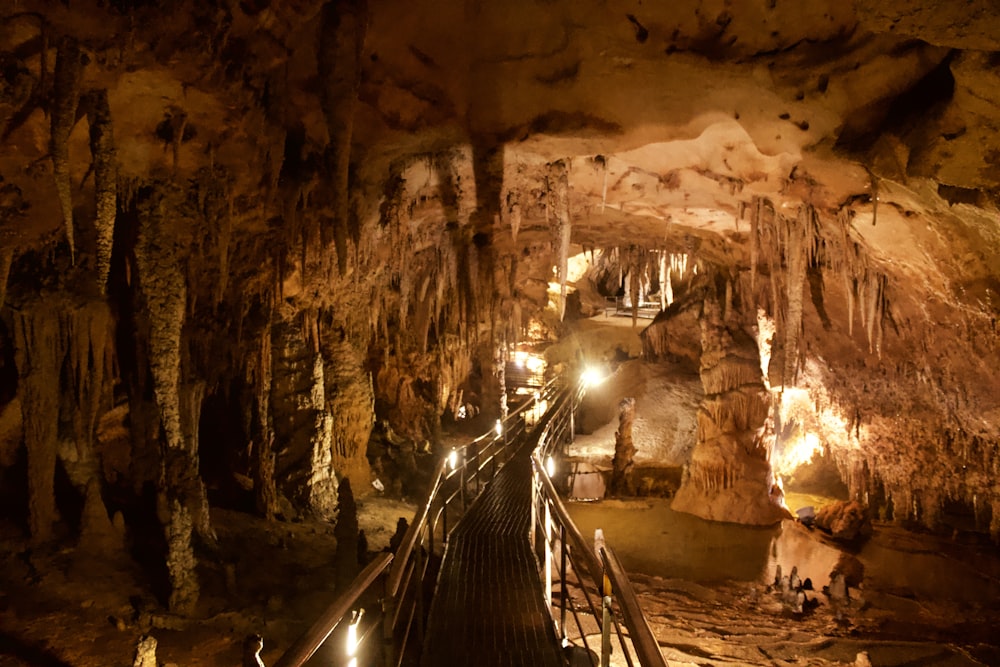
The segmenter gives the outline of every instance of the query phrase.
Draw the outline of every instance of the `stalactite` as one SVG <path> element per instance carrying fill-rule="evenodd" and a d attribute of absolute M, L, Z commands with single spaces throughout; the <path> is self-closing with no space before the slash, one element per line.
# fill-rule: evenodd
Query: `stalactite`
<path fill-rule="evenodd" d="M 668 270 L 666 273 L 666 302 L 667 306 L 671 306 L 674 301 L 674 295 L 672 281 L 672 270 Z"/>
<path fill-rule="evenodd" d="M 180 450 L 185 448 L 180 423 L 180 408 L 178 395 L 180 379 L 181 337 L 186 312 L 187 290 L 183 272 L 174 249 L 166 241 L 161 196 L 158 192 L 144 207 L 136 256 L 141 279 L 142 290 L 151 323 L 150 341 L 150 362 L 156 398 L 161 414 L 168 448 Z"/>
<path fill-rule="evenodd" d="M 785 325 L 785 339 L 783 351 L 784 356 L 782 384 L 795 383 L 798 365 L 800 335 L 802 327 L 803 303 L 803 288 L 805 283 L 808 258 L 806 246 L 809 240 L 814 212 L 811 206 L 804 205 L 800 208 L 796 221 L 786 220 L 787 238 L 786 252 L 787 274 L 786 295 L 787 313 Z"/>
<path fill-rule="evenodd" d="M 512 241 L 516 243 L 518 234 L 522 221 L 522 213 L 520 204 L 515 202 L 511 207 L 509 216 L 510 220 L 510 225 L 512 237 Z"/>
<path fill-rule="evenodd" d="M 216 284 L 214 305 L 218 307 L 222 302 L 228 285 L 229 272 L 230 247 L 232 234 L 233 212 L 233 198 L 229 194 L 226 198 L 227 208 L 225 214 L 221 216 L 218 241 L 219 261 L 219 278 Z"/>
<path fill-rule="evenodd" d="M 756 278 L 758 269 L 759 249 L 759 238 L 761 218 L 761 212 L 763 208 L 761 197 L 754 197 L 751 204 L 752 208 L 750 219 L 750 247 L 751 293 L 756 295 Z"/>
<path fill-rule="evenodd" d="M 869 173 L 871 184 L 872 212 L 872 226 L 876 226 L 878 209 L 880 200 L 879 189 L 879 181 L 877 176 L 870 172 Z"/>
<path fill-rule="evenodd" d="M 631 302 L 632 316 L 632 324 L 633 328 L 637 326 L 638 313 L 640 296 L 640 281 L 639 250 L 633 245 L 629 250 L 629 293 Z"/>
<path fill-rule="evenodd" d="M 92 302 L 67 313 L 63 329 L 65 338 L 63 345 L 66 350 L 72 384 L 73 408 L 72 412 L 78 459 L 86 462 L 93 468 L 96 464 L 93 447 L 99 411 L 110 404 L 115 373 L 114 320 L 106 302 Z M 81 490 L 85 488 L 90 479 L 83 478 L 73 481 Z M 87 470 L 87 476 L 96 474 L 95 469 Z"/>
<path fill-rule="evenodd" d="M 989 531 L 994 544 L 1000 544 L 1000 497 L 994 497 L 991 501 L 991 521 Z"/>
<path fill-rule="evenodd" d="M 112 121 L 106 88 L 92 91 L 88 94 L 87 111 L 90 128 L 90 146 L 93 162 L 96 207 L 95 224 L 97 236 L 97 250 L 96 265 L 98 281 L 102 294 L 105 292 L 110 266 L 117 205 L 117 191 L 118 179 Z"/>
<path fill-rule="evenodd" d="M 552 202 L 555 212 L 559 245 L 559 254 L 558 275 L 560 286 L 560 294 L 559 315 L 561 321 L 565 314 L 567 290 L 568 260 L 571 236 L 571 224 L 569 206 L 568 166 L 565 161 L 560 160 L 549 164 L 549 198 Z"/>
<path fill-rule="evenodd" d="M 668 300 L 668 274 L 666 268 L 666 254 L 663 250 L 658 253 L 659 261 L 659 284 L 660 306 L 661 311 L 665 311 L 672 301 L 672 289 Z"/>
<path fill-rule="evenodd" d="M 198 471 L 196 444 L 188 441 L 191 430 L 189 413 L 182 416 L 181 352 L 183 327 L 186 313 L 187 288 L 176 245 L 172 243 L 168 223 L 164 218 L 166 199 L 173 193 L 168 187 L 155 187 L 139 210 L 140 228 L 135 252 L 149 328 L 149 360 L 154 394 L 166 443 L 166 450 L 162 461 L 160 499 L 164 509 L 161 515 L 168 541 L 167 563 L 171 587 L 170 606 L 173 611 L 188 613 L 196 602 L 199 590 L 192 549 L 192 537 L 195 527 L 208 543 L 215 543 L 209 523 L 206 496 Z"/>
<path fill-rule="evenodd" d="M 331 183 L 330 193 L 333 200 L 332 235 L 336 250 L 338 268 L 341 275 L 346 274 L 348 253 L 349 177 L 354 120 L 361 75 L 362 52 L 368 29 L 368 9 L 366 0 L 328 1 L 322 6 L 321 27 L 317 52 L 321 104 L 330 139 L 327 151 L 327 166 Z"/>
<path fill-rule="evenodd" d="M 855 293 L 853 281 L 848 275 L 845 269 L 845 290 L 847 295 L 848 313 L 848 328 L 849 336 L 853 336 L 854 313 L 855 305 Z"/>
<path fill-rule="evenodd" d="M 72 262 L 75 263 L 75 247 L 71 175 L 69 160 L 69 138 L 75 124 L 84 64 L 84 57 L 75 38 L 64 36 L 58 44 L 53 83 L 53 99 L 50 118 L 51 124 L 50 150 L 52 157 L 54 176 Z"/>
<path fill-rule="evenodd" d="M 6 289 L 11 267 L 13 262 L 14 253 L 13 248 L 0 249 L 0 309 L 2 309 L 5 303 Z"/>

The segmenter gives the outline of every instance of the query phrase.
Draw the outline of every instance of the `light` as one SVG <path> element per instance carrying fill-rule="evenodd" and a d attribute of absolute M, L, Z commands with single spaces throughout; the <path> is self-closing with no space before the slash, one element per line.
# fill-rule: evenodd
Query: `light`
<path fill-rule="evenodd" d="M 453 470 L 457 467 L 458 453 L 455 449 L 452 449 L 448 456 L 448 463 L 451 470 Z"/>
<path fill-rule="evenodd" d="M 529 371 L 536 374 L 544 371 L 546 363 L 543 357 L 535 355 L 529 355 L 524 362 Z"/>
<path fill-rule="evenodd" d="M 503 424 L 501 420 L 497 419 L 495 423 L 495 431 L 497 436 L 503 436 Z"/>
<path fill-rule="evenodd" d="M 552 478 L 555 472 L 555 462 L 552 456 L 548 456 L 545 463 L 546 471 L 549 477 Z"/>
<path fill-rule="evenodd" d="M 603 382 L 605 378 L 602 372 L 598 369 L 594 367 L 588 367 L 582 372 L 581 379 L 585 387 L 597 386 Z"/>
<path fill-rule="evenodd" d="M 347 629 L 346 646 L 346 651 L 347 657 L 351 659 L 349 663 L 349 667 L 356 667 L 357 663 L 358 635 L 358 626 L 364 613 L 364 608 L 352 612 L 352 617 L 349 625 Z"/>
<path fill-rule="evenodd" d="M 790 473 L 799 468 L 812 462 L 815 456 L 823 451 L 822 443 L 817 435 L 813 433 L 807 433 L 803 436 L 785 442 L 778 458 L 773 467 L 780 473 Z"/>

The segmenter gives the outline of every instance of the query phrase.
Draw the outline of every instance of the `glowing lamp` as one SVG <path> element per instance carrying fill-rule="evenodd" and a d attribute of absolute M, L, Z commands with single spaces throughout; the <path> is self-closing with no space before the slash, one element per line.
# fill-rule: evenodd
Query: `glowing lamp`
<path fill-rule="evenodd" d="M 555 462 L 552 456 L 548 456 L 545 463 L 546 471 L 550 478 L 554 476 L 555 470 Z"/>
<path fill-rule="evenodd" d="M 503 436 L 503 424 L 501 420 L 497 419 L 495 423 L 495 431 L 497 436 Z"/>
<path fill-rule="evenodd" d="M 358 626 L 364 613 L 363 608 L 352 613 L 352 618 L 347 628 L 346 647 L 346 653 L 349 660 L 349 667 L 356 667 L 357 663 L 358 635 Z"/>
<path fill-rule="evenodd" d="M 581 379 L 585 387 L 597 386 L 605 379 L 602 372 L 596 368 L 592 367 L 588 367 L 582 372 Z"/>
<path fill-rule="evenodd" d="M 448 463 L 451 470 L 454 470 L 457 466 L 458 454 L 456 450 L 452 449 L 448 456 Z"/>

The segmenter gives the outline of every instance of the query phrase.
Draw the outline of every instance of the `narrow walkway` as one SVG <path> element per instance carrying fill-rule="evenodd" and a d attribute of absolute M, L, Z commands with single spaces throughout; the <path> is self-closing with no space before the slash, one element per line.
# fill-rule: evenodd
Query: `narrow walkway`
<path fill-rule="evenodd" d="M 452 534 L 441 569 L 438 588 L 429 615 L 426 643 L 421 662 L 423 667 L 523 667 L 562 667 L 563 663 L 553 625 L 546 608 L 535 560 L 528 541 L 531 475 L 529 447 L 522 447 L 477 500 Z"/>

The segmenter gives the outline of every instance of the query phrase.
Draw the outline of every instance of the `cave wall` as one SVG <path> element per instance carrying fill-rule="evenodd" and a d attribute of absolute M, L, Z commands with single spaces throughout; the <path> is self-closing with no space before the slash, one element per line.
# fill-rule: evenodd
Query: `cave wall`
<path fill-rule="evenodd" d="M 661 308 L 683 292 L 695 269 L 722 278 L 713 297 L 734 336 L 755 338 L 761 321 L 774 323 L 764 386 L 809 393 L 815 421 L 855 496 L 890 496 L 897 513 L 933 525 L 945 500 L 988 509 L 998 536 L 996 334 L 1000 257 L 996 196 L 1000 138 L 994 81 L 995 9 L 983 1 L 961 11 L 915 0 L 899 12 L 860 3 L 682 2 L 666 7 L 596 2 L 507 3 L 349 2 L 22 0 L 0 11 L 0 400 L 4 461 L 27 458 L 28 530 L 44 542 L 58 518 L 50 495 L 57 465 L 69 472 L 82 497 L 93 478 L 127 496 L 155 487 L 180 609 L 198 595 L 190 577 L 193 545 L 213 543 L 208 507 L 210 491 L 233 486 L 200 465 L 206 453 L 229 464 L 257 510 L 268 517 L 334 516 L 337 485 L 346 475 L 359 496 L 371 488 L 365 441 L 379 419 L 411 441 L 433 440 L 443 417 L 471 399 L 489 417 L 503 412 L 502 370 L 509 348 L 524 337 L 555 339 L 567 306 L 570 241 L 614 259 L 618 283 L 633 302 L 658 285 Z M 716 353 L 689 338 L 647 345 L 702 356 Z M 232 425 L 228 437 L 200 437 L 213 418 Z M 729 432 L 745 447 L 757 418 Z M 723 329 L 702 317 L 697 335 Z M 690 257 L 691 273 L 674 270 Z"/>

